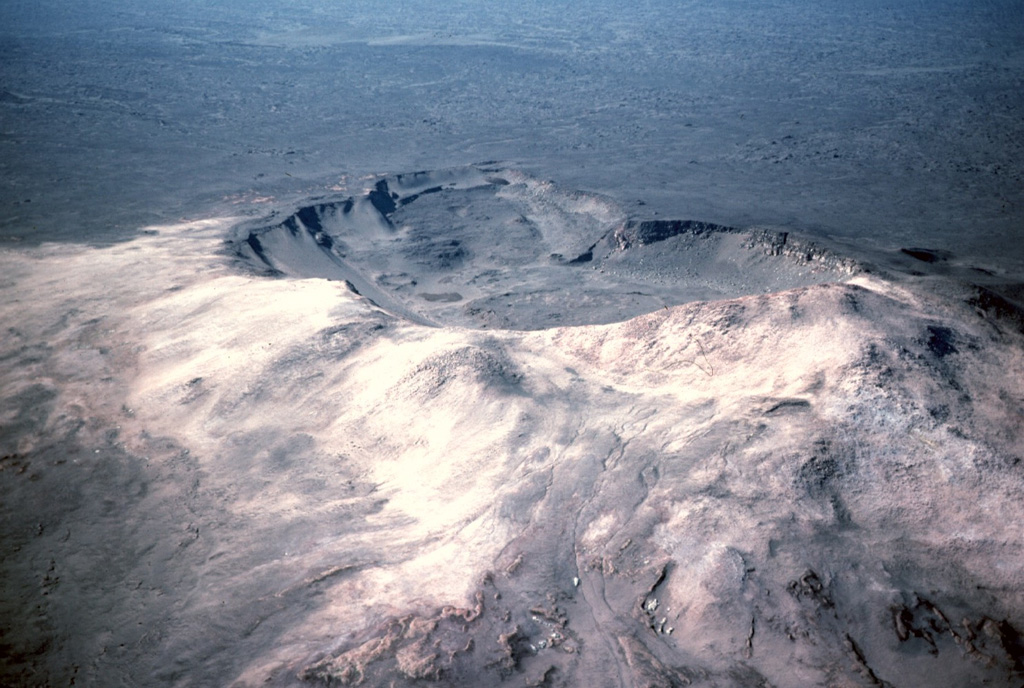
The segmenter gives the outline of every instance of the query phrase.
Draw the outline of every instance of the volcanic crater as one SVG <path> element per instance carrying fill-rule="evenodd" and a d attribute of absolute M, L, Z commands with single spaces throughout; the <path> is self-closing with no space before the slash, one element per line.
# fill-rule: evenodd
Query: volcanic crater
<path fill-rule="evenodd" d="M 477 165 L 454 169 L 373 178 L 360 193 L 334 198 L 318 198 L 293 212 L 245 224 L 239 229 L 234 244 L 237 255 L 261 273 L 302 278 L 316 277 L 346 281 L 350 288 L 391 314 L 425 325 L 534 331 L 554 326 L 607 324 L 682 303 L 722 299 L 844 280 L 860 270 L 856 263 L 823 247 L 770 228 L 741 229 L 708 222 L 631 217 L 614 202 L 595 194 L 560 190 L 556 185 L 500 165 Z"/>

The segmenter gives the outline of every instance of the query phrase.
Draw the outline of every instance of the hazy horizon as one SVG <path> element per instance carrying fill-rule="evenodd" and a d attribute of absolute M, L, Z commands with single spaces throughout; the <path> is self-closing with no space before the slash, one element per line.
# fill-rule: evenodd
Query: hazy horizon
<path fill-rule="evenodd" d="M 637 212 L 737 225 L 767 224 L 884 247 L 919 245 L 945 249 L 1020 275 L 1024 252 L 1017 238 L 1024 223 L 1024 87 L 1024 23 L 1014 2 L 790 2 L 520 4 L 438 3 L 191 3 L 6 3 L 0 10 L 0 233 L 9 240 L 106 241 L 127 238 L 147 223 L 219 215 L 233 202 L 265 196 L 285 206 L 328 191 L 343 176 L 400 173 L 500 160 L 569 187 L 610 195 L 623 204 L 644 202 Z"/>

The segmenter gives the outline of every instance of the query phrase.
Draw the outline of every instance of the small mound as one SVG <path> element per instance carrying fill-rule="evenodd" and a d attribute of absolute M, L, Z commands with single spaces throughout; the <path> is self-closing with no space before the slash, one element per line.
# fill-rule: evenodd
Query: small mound
<path fill-rule="evenodd" d="M 722 299 L 841 280 L 857 270 L 854 263 L 808 242 L 793 239 L 788 233 L 759 229 L 744 230 L 704 222 L 629 219 L 612 201 L 595 195 L 561 190 L 554 185 L 502 167 L 474 166 L 457 169 L 384 177 L 356 196 L 314 202 L 288 216 L 241 227 L 235 245 L 237 255 L 267 274 L 344 280 L 355 291 L 392 314 L 425 325 L 531 330 L 556 326 L 598 324 L 621 321 L 668 306 L 694 301 Z"/>

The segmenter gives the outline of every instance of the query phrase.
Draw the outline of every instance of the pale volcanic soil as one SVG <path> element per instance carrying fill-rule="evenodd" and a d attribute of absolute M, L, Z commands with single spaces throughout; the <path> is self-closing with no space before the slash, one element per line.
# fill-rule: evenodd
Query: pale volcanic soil
<path fill-rule="evenodd" d="M 857 256 L 771 227 L 741 227 L 643 217 L 602 196 L 568 190 L 505 165 L 491 164 L 373 178 L 272 214 L 153 226 L 133 240 L 105 247 L 50 244 L 0 252 L 1 521 L 3 537 L 0 683 L 7 685 L 338 686 L 1015 686 L 1024 681 L 1024 553 L 1020 520 L 1024 486 L 1024 319 L 1015 288 L 933 249 Z"/>

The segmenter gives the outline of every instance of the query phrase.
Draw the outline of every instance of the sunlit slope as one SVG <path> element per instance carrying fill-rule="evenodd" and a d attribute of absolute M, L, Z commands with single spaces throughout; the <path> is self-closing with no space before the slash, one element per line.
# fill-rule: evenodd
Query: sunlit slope
<path fill-rule="evenodd" d="M 5 679 L 145 684 L 410 686 L 424 680 L 467 686 L 519 683 L 584 686 L 675 685 L 999 685 L 1019 676 L 1023 554 L 1020 528 L 1024 360 L 1019 320 L 975 288 L 927 279 L 888 282 L 873 277 L 666 307 L 616 323 L 527 331 L 427 326 L 380 308 L 336 280 L 240 274 L 224 254 L 222 225 L 170 227 L 108 250 L 56 246 L 4 255 L 3 396 L 6 411 L 0 513 L 15 556 L 4 558 L 4 618 L 26 621 L 5 631 Z"/>

